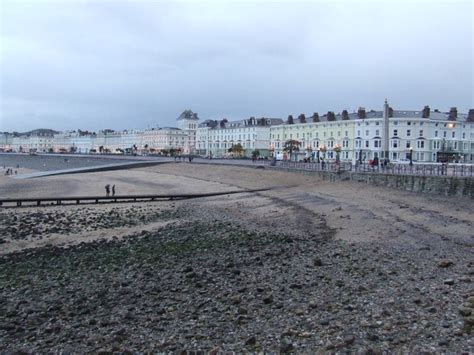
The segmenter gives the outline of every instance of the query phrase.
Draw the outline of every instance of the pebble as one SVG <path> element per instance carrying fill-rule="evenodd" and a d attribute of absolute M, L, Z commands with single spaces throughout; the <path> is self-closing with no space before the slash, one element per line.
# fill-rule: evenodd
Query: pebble
<path fill-rule="evenodd" d="M 319 221 L 313 224 L 301 217 L 311 230 L 304 235 L 291 234 L 291 238 L 273 228 L 268 234 L 245 231 L 213 211 L 201 207 L 184 215 L 190 219 L 197 213 L 210 213 L 211 221 L 204 219 L 148 232 L 138 238 L 143 227 L 137 228 L 137 234 L 122 240 L 85 243 L 69 249 L 45 248 L 0 258 L 0 301 L 8 312 L 0 314 L 1 352 L 9 353 L 20 350 L 19 343 L 32 352 L 73 352 L 80 348 L 83 352 L 124 351 L 123 344 L 138 352 L 174 353 L 182 350 L 221 353 L 245 351 L 245 347 L 255 351 L 309 353 L 317 349 L 329 351 L 349 346 L 351 352 L 376 351 L 383 353 L 410 351 L 461 352 L 466 350 L 466 335 L 473 330 L 474 290 L 466 290 L 470 283 L 462 280 L 467 268 L 453 268 L 432 272 L 438 261 L 440 269 L 456 265 L 442 255 L 449 255 L 459 265 L 469 265 L 469 251 L 460 246 L 448 251 L 439 239 L 422 242 L 430 245 L 421 252 L 399 241 L 385 240 L 381 243 L 373 242 L 370 246 L 333 239 L 329 230 L 319 236 Z M 110 215 L 110 224 L 105 219 L 100 228 L 121 225 L 124 211 L 132 215 L 134 210 L 128 207 Z M 61 217 L 61 233 L 65 233 L 76 223 L 70 214 Z M 154 210 L 140 209 L 139 214 L 153 220 Z M 86 214 L 91 219 L 85 223 L 97 225 L 92 207 Z M 453 280 L 457 287 L 443 287 L 445 280 Z M 45 217 L 38 215 L 26 223 L 31 224 Z M 147 341 L 151 333 L 156 337 L 156 344 Z M 52 222 L 59 216 L 52 212 Z M 70 218 L 72 226 L 65 225 Z"/>

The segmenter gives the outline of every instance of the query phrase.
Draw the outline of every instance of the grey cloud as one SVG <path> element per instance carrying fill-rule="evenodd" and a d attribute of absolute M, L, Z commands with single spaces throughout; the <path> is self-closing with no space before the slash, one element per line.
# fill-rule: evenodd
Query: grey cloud
<path fill-rule="evenodd" d="M 454 105 L 464 112 L 473 106 L 473 79 L 472 4 L 468 2 L 372 2 L 267 2 L 130 2 L 86 1 L 60 2 L 17 2 L 7 0 L 2 2 L 0 42 L 1 74 L 0 130 L 26 130 L 40 126 L 61 129 L 141 128 L 150 125 L 172 125 L 182 109 L 191 108 L 203 117 L 239 119 L 250 115 L 284 117 L 291 114 L 347 110 L 352 111 L 358 107 L 380 108 L 385 97 L 397 108 L 417 109 L 426 104 L 445 110 Z"/>

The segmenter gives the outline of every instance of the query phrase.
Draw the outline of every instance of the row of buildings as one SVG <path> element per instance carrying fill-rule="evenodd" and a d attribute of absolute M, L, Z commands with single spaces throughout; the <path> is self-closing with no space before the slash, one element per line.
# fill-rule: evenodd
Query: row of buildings
<path fill-rule="evenodd" d="M 200 122 L 198 115 L 190 110 L 184 111 L 178 118 L 178 127 L 117 131 L 107 130 L 96 133 L 81 131 L 58 133 L 44 132 L 35 134 L 23 135 L 0 134 L 0 149 L 29 152 L 122 153 L 153 154 L 168 153 L 173 151 L 185 154 L 195 154 L 210 157 L 223 157 L 235 154 L 230 152 L 231 148 L 238 146 L 243 155 L 250 156 L 257 150 L 260 156 L 286 158 L 288 153 L 285 148 L 290 140 L 299 147 L 292 159 L 314 158 L 335 159 L 338 152 L 341 161 L 362 161 L 378 158 L 393 161 L 413 160 L 420 162 L 454 161 L 474 164 L 474 108 L 467 113 L 458 113 L 456 108 L 451 108 L 449 112 L 433 111 L 427 105 L 421 111 L 393 110 L 386 100 L 381 111 L 372 110 L 366 111 L 363 107 L 350 114 L 346 109 L 340 113 L 329 112 L 320 116 L 317 112 L 307 118 L 303 113 L 296 118 L 289 116 L 287 120 L 279 118 L 251 118 L 237 121 L 219 120 L 207 120 Z"/>

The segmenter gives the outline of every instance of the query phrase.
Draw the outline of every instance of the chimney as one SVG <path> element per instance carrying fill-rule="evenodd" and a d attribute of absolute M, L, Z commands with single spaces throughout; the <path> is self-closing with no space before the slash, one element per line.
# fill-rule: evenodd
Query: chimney
<path fill-rule="evenodd" d="M 365 108 L 361 107 L 359 107 L 358 112 L 358 118 L 361 119 L 365 119 L 366 117 L 366 113 Z"/>
<path fill-rule="evenodd" d="M 314 122 L 318 122 L 320 121 L 319 116 L 320 115 L 316 112 L 314 113 L 313 113 L 312 117 L 312 121 Z"/>
<path fill-rule="evenodd" d="M 474 122 L 474 109 L 470 109 L 468 113 L 467 121 L 470 122 Z"/>
<path fill-rule="evenodd" d="M 454 122 L 457 118 L 457 108 L 455 107 L 451 107 L 448 118 L 448 120 L 453 120 Z"/>
<path fill-rule="evenodd" d="M 342 113 L 342 120 L 349 120 L 349 115 L 347 110 L 343 110 Z"/>
<path fill-rule="evenodd" d="M 427 104 L 426 106 L 424 106 L 422 113 L 422 118 L 429 118 L 430 116 L 430 108 Z"/>
<path fill-rule="evenodd" d="M 394 111 L 392 107 L 389 107 L 388 116 L 390 118 L 394 117 L 393 116 Z"/>

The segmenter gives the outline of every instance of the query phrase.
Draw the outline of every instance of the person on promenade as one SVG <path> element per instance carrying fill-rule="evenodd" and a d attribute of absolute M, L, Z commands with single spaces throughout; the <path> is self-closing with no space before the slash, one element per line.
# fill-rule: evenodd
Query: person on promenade
<path fill-rule="evenodd" d="M 115 183 L 112 187 L 112 196 L 115 196 Z"/>
<path fill-rule="evenodd" d="M 106 186 L 105 184 L 106 196 L 108 197 L 110 194 L 110 186 L 108 183 Z"/>

